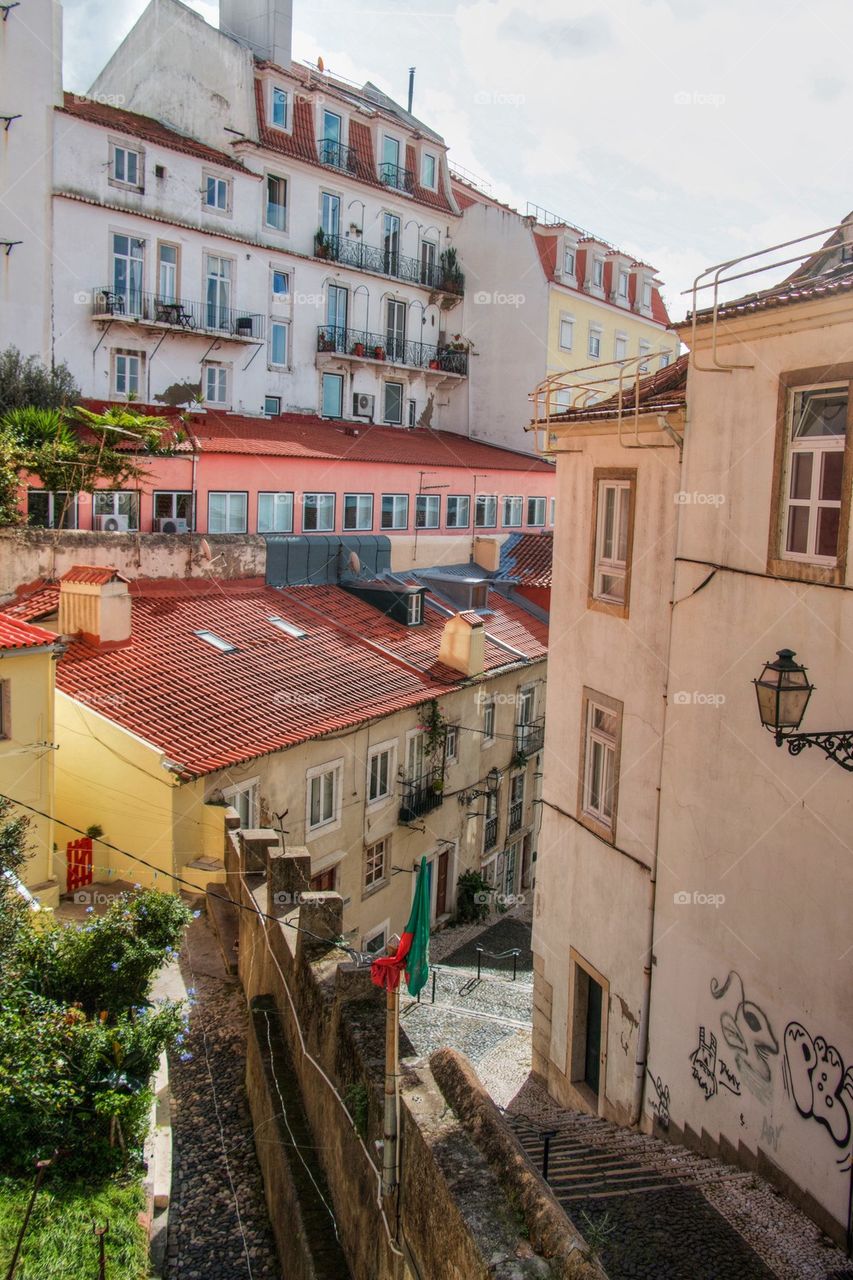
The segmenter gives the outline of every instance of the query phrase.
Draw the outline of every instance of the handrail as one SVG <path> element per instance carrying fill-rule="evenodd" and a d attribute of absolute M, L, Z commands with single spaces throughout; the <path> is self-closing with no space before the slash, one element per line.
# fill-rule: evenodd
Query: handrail
<path fill-rule="evenodd" d="M 215 302 L 201 302 L 178 298 L 165 297 L 157 293 L 128 288 L 119 290 L 112 286 L 95 286 L 91 295 L 93 318 L 160 325 L 180 331 L 257 340 L 265 337 L 265 316 Z"/>

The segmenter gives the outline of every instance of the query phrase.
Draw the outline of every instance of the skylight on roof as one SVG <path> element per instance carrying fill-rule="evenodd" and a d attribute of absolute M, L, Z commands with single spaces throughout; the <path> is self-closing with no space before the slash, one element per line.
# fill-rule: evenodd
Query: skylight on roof
<path fill-rule="evenodd" d="M 266 618 L 271 624 L 281 631 L 293 638 L 300 639 L 305 637 L 307 633 L 296 625 L 287 621 L 279 616 L 271 615 Z"/>
<path fill-rule="evenodd" d="M 236 652 L 237 646 L 208 630 L 202 629 L 194 632 L 194 634 L 221 652 L 226 653 Z"/>

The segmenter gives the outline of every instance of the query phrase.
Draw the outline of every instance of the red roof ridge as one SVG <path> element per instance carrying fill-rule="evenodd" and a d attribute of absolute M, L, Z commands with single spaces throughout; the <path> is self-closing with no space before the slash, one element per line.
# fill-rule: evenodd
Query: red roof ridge
<path fill-rule="evenodd" d="M 114 566 L 74 565 L 59 578 L 60 583 L 73 583 L 93 585 L 104 585 L 114 581 L 129 582 L 128 578 L 123 576 Z"/>
<path fill-rule="evenodd" d="M 49 644 L 55 644 L 58 638 L 55 634 L 12 616 L 4 612 L 0 612 L 0 649 L 5 650 L 23 649 L 39 647 Z"/>

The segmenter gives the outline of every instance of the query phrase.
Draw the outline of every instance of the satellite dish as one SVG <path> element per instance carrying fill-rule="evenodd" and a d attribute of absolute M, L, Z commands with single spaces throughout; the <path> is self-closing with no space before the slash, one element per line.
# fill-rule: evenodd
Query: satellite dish
<path fill-rule="evenodd" d="M 202 538 L 200 545 L 201 555 L 207 560 L 211 562 L 213 558 L 211 549 L 209 544 L 205 538 Z"/>
<path fill-rule="evenodd" d="M 355 551 L 351 551 L 349 555 L 349 568 L 353 575 L 358 576 L 361 570 L 361 563 L 360 558 Z"/>
<path fill-rule="evenodd" d="M 325 68 L 324 63 L 322 56 L 319 56 L 317 60 L 317 67 L 320 72 L 324 72 Z"/>

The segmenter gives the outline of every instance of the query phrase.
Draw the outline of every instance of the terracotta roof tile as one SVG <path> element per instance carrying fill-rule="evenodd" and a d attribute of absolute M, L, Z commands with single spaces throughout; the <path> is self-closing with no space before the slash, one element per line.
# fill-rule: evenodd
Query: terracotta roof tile
<path fill-rule="evenodd" d="M 641 413 L 662 412 L 683 407 L 686 403 L 689 354 L 685 352 L 672 363 L 640 380 L 639 403 Z M 605 421 L 616 417 L 619 403 L 618 393 L 590 407 L 581 409 L 572 409 L 549 416 L 549 423 L 581 421 Z M 623 393 L 622 415 L 633 414 L 635 404 L 633 390 Z"/>
<path fill-rule="evenodd" d="M 247 173 L 245 166 L 231 155 L 221 152 L 179 132 L 152 118 L 66 92 L 64 96 L 64 105 L 57 109 L 63 113 L 148 142 L 161 145 L 172 150 Z"/>
<path fill-rule="evenodd" d="M 727 319 L 789 305 L 842 295 L 853 290 L 853 261 L 836 262 L 819 274 L 812 276 L 795 275 L 773 288 L 748 295 L 720 306 L 717 313 L 719 319 Z M 713 308 L 708 308 L 696 313 L 697 324 L 712 320 Z M 690 314 L 684 323 L 690 324 Z"/>
<path fill-rule="evenodd" d="M 75 565 L 61 576 L 60 582 L 96 585 L 103 585 L 115 581 L 129 581 L 113 567 L 103 566 Z"/>
<path fill-rule="evenodd" d="M 55 634 L 14 617 L 4 611 L 0 616 L 0 650 L 15 650 L 33 648 L 55 643 L 58 639 Z"/>
<path fill-rule="evenodd" d="M 556 275 L 558 235 L 533 229 L 534 241 L 546 279 L 558 283 L 583 296 L 589 296 L 586 291 L 563 280 L 557 281 Z M 670 319 L 658 287 L 652 286 L 652 320 L 666 326 L 670 326 Z M 586 262 L 588 250 L 579 246 L 576 251 L 576 280 L 583 281 L 586 275 Z M 605 292 L 611 287 L 612 263 L 604 262 L 604 286 Z M 629 302 L 632 308 L 636 292 L 636 283 L 634 273 L 630 273 L 629 282 Z M 645 319 L 632 309 L 629 313 L 633 319 Z M 625 312 L 626 308 L 610 303 L 617 310 Z"/>
<path fill-rule="evenodd" d="M 439 184 L 437 190 L 432 190 L 421 185 L 419 180 L 420 176 L 417 165 L 416 150 L 413 144 L 407 142 L 406 151 L 406 166 L 413 175 L 413 188 L 412 193 L 415 199 L 421 203 L 448 212 L 454 212 L 446 190 L 444 175 L 444 167 L 437 163 Z"/>
<path fill-rule="evenodd" d="M 319 163 L 316 141 L 314 137 L 313 114 L 311 102 L 300 94 L 295 95 L 293 115 L 293 130 L 289 131 L 269 125 L 266 118 L 266 109 L 263 80 L 256 79 L 255 91 L 259 136 L 263 145 L 269 149 L 316 164 Z"/>
<path fill-rule="evenodd" d="M 510 577 L 520 586 L 533 587 L 552 587 L 553 534 L 549 532 L 513 534 L 502 546 L 499 573 L 499 578 Z"/>
<path fill-rule="evenodd" d="M 189 775 L 201 775 L 443 695 L 460 683 L 460 677 L 436 661 L 447 613 L 427 607 L 421 627 L 404 627 L 336 586 L 314 586 L 273 589 L 256 580 L 193 582 L 134 582 L 132 640 L 124 649 L 103 650 L 83 640 L 73 640 L 57 669 L 57 685 L 65 694 L 94 706 L 130 731 L 157 746 Z M 547 654 L 547 627 L 508 601 L 496 599 L 494 611 L 486 621 L 486 669 L 493 670 L 513 663 L 512 656 L 488 636 L 492 635 L 536 661 Z M 285 635 L 268 621 L 270 615 L 283 617 L 307 631 L 302 641 Z M 237 647 L 224 654 L 194 634 L 206 628 Z M 46 592 L 37 593 L 44 609 Z"/>

